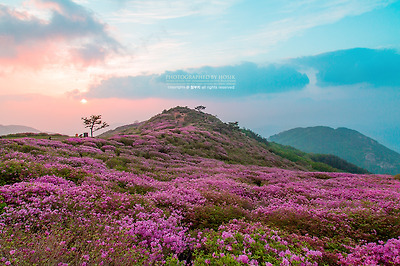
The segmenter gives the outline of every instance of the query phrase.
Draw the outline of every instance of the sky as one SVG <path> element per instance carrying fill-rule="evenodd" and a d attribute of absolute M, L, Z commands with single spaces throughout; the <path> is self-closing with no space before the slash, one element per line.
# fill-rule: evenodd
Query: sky
<path fill-rule="evenodd" d="M 80 117 L 99 114 L 113 127 L 148 119 L 161 111 L 178 105 L 192 107 L 204 105 L 207 112 L 216 115 L 225 122 L 238 121 L 240 126 L 249 128 L 265 137 L 296 127 L 320 126 L 345 127 L 357 130 L 400 153 L 400 1 L 356 0 L 283 0 L 279 1 L 221 0 L 210 1 L 200 0 L 145 0 L 2 0 L 0 4 L 0 124 L 30 126 L 46 132 L 57 132 L 72 135 L 85 131 Z"/>

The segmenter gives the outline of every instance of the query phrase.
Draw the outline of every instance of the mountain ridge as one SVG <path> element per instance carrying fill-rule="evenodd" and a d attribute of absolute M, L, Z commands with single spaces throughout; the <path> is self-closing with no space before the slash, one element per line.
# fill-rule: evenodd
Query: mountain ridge
<path fill-rule="evenodd" d="M 29 132 L 33 133 L 37 133 L 41 132 L 41 131 L 31 127 L 20 125 L 1 125 L 0 123 L 0 135 L 5 135 L 19 133 L 25 133 Z"/>
<path fill-rule="evenodd" d="M 296 128 L 279 133 L 270 137 L 269 140 L 285 145 L 292 146 L 300 150 L 311 153 L 319 153 L 332 154 L 340 157 L 360 167 L 364 168 L 373 173 L 384 174 L 398 174 L 400 171 L 400 154 L 384 146 L 377 141 L 371 138 L 366 136 L 355 130 L 342 127 L 334 128 L 323 126 Z"/>

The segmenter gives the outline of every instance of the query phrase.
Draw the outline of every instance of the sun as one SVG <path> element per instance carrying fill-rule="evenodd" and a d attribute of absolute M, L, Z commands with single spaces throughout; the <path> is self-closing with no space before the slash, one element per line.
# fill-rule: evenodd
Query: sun
<path fill-rule="evenodd" d="M 86 104 L 87 102 L 87 100 L 85 99 L 81 99 L 81 101 L 79 101 L 83 104 Z"/>

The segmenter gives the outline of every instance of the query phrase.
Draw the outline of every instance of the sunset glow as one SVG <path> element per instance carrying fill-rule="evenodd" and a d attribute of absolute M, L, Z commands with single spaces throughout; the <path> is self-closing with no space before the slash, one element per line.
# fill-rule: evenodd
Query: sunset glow
<path fill-rule="evenodd" d="M 212 4 L 204 0 L 189 2 L 174 0 L 167 3 L 159 0 L 144 1 L 16 0 L 4 0 L 0 6 L 0 109 L 15 110 L 0 114 L 0 124 L 22 124 L 47 131 L 71 134 L 81 130 L 79 116 L 98 112 L 111 119 L 110 124 L 116 125 L 127 124 L 150 117 L 164 108 L 179 105 L 207 105 L 207 110 L 227 120 L 238 121 L 241 126 L 252 128 L 266 137 L 290 128 L 323 125 L 335 127 L 342 126 L 358 130 L 400 151 L 399 131 L 400 117 L 391 115 L 400 112 L 399 105 L 392 99 L 399 99 L 400 37 L 398 33 L 400 2 L 395 0 L 305 1 L 291 1 L 273 2 L 269 1 L 223 0 Z M 188 80 L 185 88 L 167 82 L 165 76 L 173 74 L 205 74 L 216 79 Z M 46 123 L 53 112 L 62 113 L 77 113 L 78 122 L 73 124 Z M 50 97 L 49 102 L 59 103 L 51 113 L 42 113 L 42 101 Z M 147 99 L 156 99 L 170 106 L 148 106 Z M 234 86 L 217 77 L 235 76 Z M 21 111 L 29 106 L 30 119 Z M 103 107 L 96 110 L 96 101 L 104 102 Z M 130 104 L 114 105 L 121 100 Z M 140 113 L 135 106 L 142 106 Z"/>
<path fill-rule="evenodd" d="M 0 265 L 194 265 L 344 265 L 400 265 L 400 0 L 89 0 L 2 0 L 0 4 Z"/>

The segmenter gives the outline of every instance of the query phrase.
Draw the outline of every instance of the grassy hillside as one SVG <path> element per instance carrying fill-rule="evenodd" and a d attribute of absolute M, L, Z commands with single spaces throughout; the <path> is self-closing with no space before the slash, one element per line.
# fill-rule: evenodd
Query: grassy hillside
<path fill-rule="evenodd" d="M 303 171 L 301 166 L 291 162 L 283 168 L 260 165 L 289 162 L 270 152 L 261 151 L 262 146 L 246 147 L 252 143 L 261 144 L 236 129 L 232 139 L 228 138 L 235 124 L 221 125 L 219 121 L 205 114 L 194 114 L 186 121 L 178 117 L 187 109 L 177 112 L 173 109 L 108 138 L 67 138 L 63 140 L 28 138 L 0 139 L 0 261 L 6 265 L 368 265 L 397 265 L 400 246 L 400 181 L 393 176 Z M 244 140 L 242 158 L 237 158 L 239 140 Z M 199 148 L 199 152 L 191 155 L 193 143 L 205 145 Z M 193 124 L 196 119 L 205 124 L 199 128 Z M 220 130 L 214 134 L 206 128 Z M 259 153 L 267 156 L 258 158 Z"/>
<path fill-rule="evenodd" d="M 328 127 L 311 127 L 309 128 L 298 128 L 283 132 L 270 137 L 270 140 L 285 145 L 289 145 L 306 152 L 313 153 L 333 154 L 369 171 L 373 173 L 377 173 L 396 174 L 400 173 L 400 155 L 384 146 L 372 139 L 363 135 L 357 131 L 344 128 L 333 129 Z"/>
<path fill-rule="evenodd" d="M 186 107 L 175 107 L 151 118 L 147 121 L 126 127 L 122 127 L 113 131 L 104 133 L 99 137 L 107 137 L 130 144 L 147 146 L 149 151 L 162 152 L 166 150 L 179 154 L 204 158 L 217 159 L 228 163 L 250 165 L 255 165 L 287 168 L 294 169 L 310 170 L 310 167 L 298 165 L 291 161 L 281 157 L 271 152 L 260 143 L 254 139 L 247 136 L 236 127 L 231 124 L 223 122 L 214 116 L 206 113 L 196 111 Z"/>
<path fill-rule="evenodd" d="M 16 133 L 12 134 L 8 134 L 3 136 L 0 136 L 0 138 L 7 139 L 26 138 L 45 139 L 50 139 L 63 140 L 69 138 L 69 136 L 60 134 L 44 133 Z"/>

